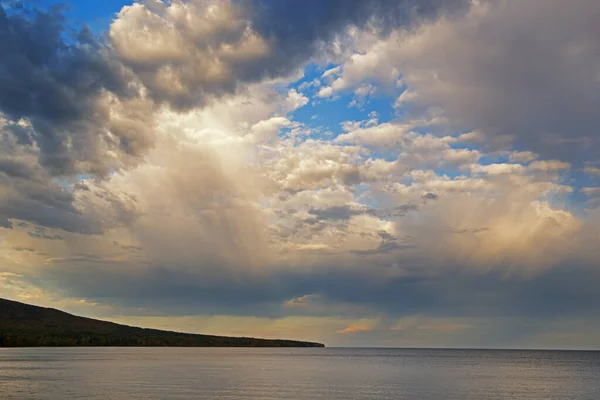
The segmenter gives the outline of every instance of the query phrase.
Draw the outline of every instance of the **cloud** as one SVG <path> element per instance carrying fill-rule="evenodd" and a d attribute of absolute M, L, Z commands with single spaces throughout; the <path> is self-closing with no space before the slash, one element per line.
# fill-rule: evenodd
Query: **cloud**
<path fill-rule="evenodd" d="M 527 149 L 548 158 L 556 158 L 567 161 L 593 160 L 598 150 L 598 137 L 595 133 L 595 122 L 598 118 L 598 70 L 593 66 L 598 65 L 598 26 L 594 23 L 600 9 L 595 1 L 584 1 L 573 6 L 559 0 L 523 2 L 514 1 L 472 2 L 469 13 L 443 17 L 411 30 L 398 30 L 389 36 L 378 40 L 359 38 L 359 49 L 344 62 L 339 76 L 330 87 L 343 89 L 356 86 L 371 78 L 384 83 L 400 77 L 408 89 L 402 94 L 400 103 L 410 105 L 411 112 L 421 113 L 431 107 L 438 107 L 454 128 L 468 130 L 479 129 L 489 138 L 510 134 L 516 147 Z M 563 29 L 555 29 L 558 23 Z"/>
<path fill-rule="evenodd" d="M 178 109 L 190 109 L 243 88 L 245 84 L 288 75 L 315 53 L 317 41 L 327 41 L 340 30 L 351 25 L 363 25 L 374 18 L 384 25 L 394 26 L 409 23 L 413 17 L 426 18 L 437 14 L 440 10 L 453 9 L 465 2 L 457 0 L 416 2 L 411 0 L 393 2 L 384 0 L 356 1 L 340 3 L 336 1 L 302 6 L 290 1 L 266 2 L 259 0 L 239 2 L 190 0 L 185 2 L 158 2 L 142 4 L 138 3 L 123 8 L 111 26 L 109 37 L 118 55 L 139 77 L 154 100 L 167 103 Z"/>
<path fill-rule="evenodd" d="M 68 249 L 55 247 L 40 277 L 51 290 L 67 290 L 68 296 L 110 303 L 126 309 L 142 303 L 154 314 L 222 313 L 226 314 L 276 316 L 308 313 L 286 303 L 310 294 L 322 304 L 345 304 L 357 316 L 378 309 L 394 315 L 407 315 L 413 312 L 482 315 L 484 307 L 499 315 L 508 311 L 514 302 L 507 303 L 503 295 L 519 288 L 517 296 L 531 303 L 520 310 L 528 316 L 547 311 L 543 296 L 534 301 L 526 297 L 529 290 L 536 292 L 550 270 L 558 276 L 579 247 L 581 223 L 570 213 L 537 200 L 554 188 L 554 175 L 566 165 L 549 162 L 534 168 L 500 168 L 504 173 L 488 173 L 496 168 L 487 166 L 485 175 L 452 178 L 417 167 L 429 159 L 401 158 L 393 162 L 375 159 L 362 148 L 307 140 L 300 144 L 288 139 L 279 140 L 264 151 L 245 141 L 229 141 L 252 130 L 249 126 L 240 131 L 236 119 L 247 120 L 247 115 L 240 116 L 239 101 L 232 101 L 231 105 L 183 115 L 165 111 L 156 117 L 158 144 L 149 154 L 148 162 L 102 181 L 87 180 L 79 183 L 78 199 L 115 228 L 90 238 L 64 237 Z M 407 143 L 435 156 L 448 150 L 449 141 L 418 134 Z M 371 207 L 359 202 L 351 188 L 364 181 L 374 184 L 367 194 L 377 202 Z M 587 292 L 577 295 L 557 287 L 558 278 L 548 283 L 550 292 L 583 302 Z M 484 285 L 475 295 L 493 294 L 477 308 L 468 294 L 470 286 Z M 135 253 L 114 245 L 114 241 L 135 247 Z M 573 284 L 591 272 L 581 269 Z M 262 110 L 261 102 L 254 97 L 252 109 Z M 422 202 L 425 195 L 434 193 L 436 201 Z M 203 132 L 215 120 L 210 139 Z M 456 290 L 466 294 L 448 302 Z M 254 115 L 254 120 L 263 121 L 264 115 Z M 503 282 L 503 273 L 513 277 Z"/>
<path fill-rule="evenodd" d="M 393 324 L 389 329 L 395 332 L 403 332 L 418 331 L 422 333 L 429 332 L 439 332 L 444 333 L 463 332 L 475 328 L 474 326 L 467 324 L 455 322 L 451 320 L 441 319 L 431 319 L 419 317 L 408 317 L 400 320 Z"/>
<path fill-rule="evenodd" d="M 52 181 L 46 182 L 42 180 L 18 180 L 14 182 L 6 176 L 0 176 L 0 190 L 2 194 L 0 202 L 0 225 L 6 227 L 12 227 L 15 220 L 29 221 L 44 227 L 59 228 L 67 231 L 83 233 L 97 233 L 101 232 L 100 222 L 86 218 L 83 214 L 74 204 L 76 200 L 72 193 Z M 33 231 L 35 235 L 43 235 L 43 229 L 39 231 Z"/>
<path fill-rule="evenodd" d="M 28 231 L 28 235 L 34 238 L 50 240 L 61 240 L 64 238 L 57 234 L 49 234 L 46 229 L 40 226 L 34 226 Z"/>
<path fill-rule="evenodd" d="M 583 169 L 584 173 L 594 176 L 596 176 L 600 177 L 600 168 L 592 167 L 587 167 Z"/>
<path fill-rule="evenodd" d="M 0 226 L 11 226 L 10 220 L 30 221 L 47 227 L 82 233 L 100 233 L 102 223 L 86 217 L 77 204 L 77 197 L 60 183 L 84 174 L 102 177 L 117 170 L 135 165 L 140 162 L 153 143 L 151 113 L 152 105 L 140 97 L 132 82 L 134 78 L 114 56 L 110 48 L 85 28 L 78 32 L 68 32 L 59 6 L 46 10 L 22 8 L 8 12 L 0 6 L 0 41 L 6 44 L 0 51 L 0 190 L 2 194 L 0 202 Z M 70 40 L 63 39 L 69 33 L 74 34 Z"/>
<path fill-rule="evenodd" d="M 289 111 L 293 111 L 304 106 L 308 103 L 309 99 L 305 96 L 294 89 L 290 89 L 288 92 L 288 95 L 286 99 L 286 106 Z"/>
<path fill-rule="evenodd" d="M 320 88 L 318 93 L 318 97 L 323 98 L 327 98 L 332 96 L 333 94 L 333 89 L 330 87 L 324 87 Z"/>
<path fill-rule="evenodd" d="M 388 146 L 396 146 L 401 143 L 404 138 L 410 131 L 413 127 L 409 125 L 387 123 L 383 123 L 372 126 L 363 126 L 353 127 L 346 133 L 339 135 L 334 141 L 338 143 L 351 143 L 372 146 L 377 146 L 381 147 Z"/>
<path fill-rule="evenodd" d="M 333 41 L 339 33 L 349 26 L 363 27 L 371 23 L 387 28 L 413 24 L 417 20 L 433 18 L 445 12 L 452 12 L 463 9 L 468 2 L 461 0 L 427 0 L 423 1 L 405 0 L 335 0 L 324 2 L 317 0 L 310 0 L 302 4 L 291 0 L 273 2 L 262 0 L 252 0 L 250 9 L 253 13 L 254 26 L 263 36 L 271 39 L 280 56 L 278 68 L 283 69 L 297 66 L 315 51 L 316 44 L 320 42 L 327 44 Z"/>
<path fill-rule="evenodd" d="M 251 131 L 254 139 L 259 140 L 265 140 L 272 139 L 277 132 L 283 127 L 287 126 L 291 124 L 290 120 L 284 117 L 272 117 L 267 120 L 263 120 L 258 122 L 251 127 Z"/>
<path fill-rule="evenodd" d="M 358 333 L 372 331 L 373 327 L 369 325 L 366 325 L 352 324 L 341 330 L 337 331 L 338 334 L 342 334 L 342 335 Z"/>
<path fill-rule="evenodd" d="M 266 63 L 271 60 L 272 49 L 268 41 L 253 29 L 244 9 L 229 1 L 191 1 L 169 3 L 157 2 L 145 4 L 136 3 L 123 8 L 111 26 L 109 36 L 118 55 L 137 75 L 148 90 L 151 97 L 160 102 L 165 102 L 178 109 L 190 109 L 207 103 L 213 97 L 235 92 L 239 82 L 258 81 L 269 73 Z"/>
<path fill-rule="evenodd" d="M 590 196 L 600 195 L 600 188 L 598 187 L 586 187 L 581 190 L 587 195 Z"/>
<path fill-rule="evenodd" d="M 150 134 L 135 114 L 135 91 L 129 88 L 128 75 L 119 62 L 113 58 L 109 49 L 99 41 L 85 28 L 68 43 L 61 38 L 65 32 L 64 19 L 57 8 L 46 11 L 34 10 L 30 13 L 20 11 L 8 13 L 0 6 L 1 41 L 6 44 L 2 49 L 0 68 L 3 72 L 0 76 L 0 111 L 4 120 L 1 133 L 5 144 L 29 148 L 34 144 L 38 149 L 39 163 L 54 174 L 98 172 L 136 160 L 152 142 Z M 111 110 L 122 106 L 123 101 L 134 109 L 111 117 Z M 108 155 L 116 155 L 117 161 Z"/>
<path fill-rule="evenodd" d="M 540 156 L 530 151 L 518 151 L 516 152 L 511 152 L 509 155 L 509 161 L 514 162 L 527 163 L 535 160 Z"/>
<path fill-rule="evenodd" d="M 598 207 L 593 139 L 582 151 L 577 144 L 591 138 L 593 113 L 594 26 L 583 8 L 550 1 L 536 13 L 537 0 L 528 3 L 439 1 L 209 1 L 140 2 L 123 8 L 114 19 L 106 38 L 97 38 L 87 29 L 70 39 L 61 11 L 2 10 L 0 29 L 8 44 L 0 54 L 0 193 L 0 289 L 9 296 L 162 327 L 172 323 L 198 331 L 208 326 L 223 334 L 248 333 L 290 337 L 301 331 L 345 345 L 485 342 L 484 337 L 517 341 L 540 333 L 521 324 L 527 318 L 568 333 L 560 321 L 598 318 Z M 304 89 L 332 100 L 310 102 Z M 342 93 L 353 93 L 355 109 L 347 108 Z M 302 107 L 323 118 L 306 120 Z"/>
<path fill-rule="evenodd" d="M 317 219 L 322 220 L 326 220 L 330 219 L 335 220 L 348 220 L 357 215 L 361 215 L 371 213 L 375 210 L 365 209 L 354 209 L 348 206 L 334 206 L 323 209 L 311 209 L 307 212 L 312 215 Z"/>

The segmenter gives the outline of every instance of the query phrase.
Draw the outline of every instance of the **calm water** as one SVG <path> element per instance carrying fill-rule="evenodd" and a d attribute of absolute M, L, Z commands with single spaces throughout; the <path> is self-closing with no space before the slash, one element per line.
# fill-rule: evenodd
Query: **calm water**
<path fill-rule="evenodd" d="M 443 399 L 562 399 L 600 399 L 600 352 L 582 352 L 364 349 L 229 349 L 205 348 L 185 349 L 169 348 L 65 348 L 61 349 L 0 349 L 0 399 L 50 399 L 55 400 L 78 399 L 126 400 L 143 399 Z"/>

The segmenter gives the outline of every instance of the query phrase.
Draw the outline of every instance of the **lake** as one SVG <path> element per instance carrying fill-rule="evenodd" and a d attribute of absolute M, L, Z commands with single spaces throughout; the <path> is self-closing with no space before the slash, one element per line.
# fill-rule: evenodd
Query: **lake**
<path fill-rule="evenodd" d="M 28 348 L 24 349 L 0 349 L 0 399 L 49 399 L 56 400 L 79 399 L 105 400 L 190 399 L 393 399 L 438 400 L 493 399 L 600 400 L 600 352 L 465 350 L 310 348 L 277 349 L 267 348 Z"/>

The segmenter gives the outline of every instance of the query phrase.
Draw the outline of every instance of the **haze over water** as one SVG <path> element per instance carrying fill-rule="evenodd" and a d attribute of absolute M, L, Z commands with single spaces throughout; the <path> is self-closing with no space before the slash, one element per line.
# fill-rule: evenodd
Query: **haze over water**
<path fill-rule="evenodd" d="M 3 349 L 0 353 L 0 399 L 45 399 L 52 400 L 85 399 L 97 400 L 200 399 L 411 399 L 428 400 L 499 399 L 590 400 L 600 398 L 600 352 L 518 351 L 488 350 L 433 350 L 328 348 L 320 349 L 174 348 L 31 348 L 27 349 Z"/>

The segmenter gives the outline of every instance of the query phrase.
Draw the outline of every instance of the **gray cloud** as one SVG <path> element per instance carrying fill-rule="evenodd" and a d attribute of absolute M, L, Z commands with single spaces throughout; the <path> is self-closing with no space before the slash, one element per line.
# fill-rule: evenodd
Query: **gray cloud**
<path fill-rule="evenodd" d="M 439 195 L 430 192 L 423 195 L 422 194 L 422 198 L 424 201 L 431 200 L 437 200 L 439 197 Z"/>
<path fill-rule="evenodd" d="M 353 250 L 352 253 L 360 255 L 370 255 L 383 254 L 391 252 L 397 250 L 414 248 L 415 246 L 411 244 L 400 244 L 395 240 L 382 240 L 379 245 L 375 249 L 367 250 Z"/>
<path fill-rule="evenodd" d="M 34 226 L 27 232 L 30 237 L 49 240 L 62 240 L 63 238 L 62 236 L 55 234 L 49 234 L 46 229 L 40 226 Z"/>
<path fill-rule="evenodd" d="M 30 235 L 34 237 L 50 239 L 44 232 L 43 227 L 58 228 L 73 232 L 84 233 L 97 233 L 101 232 L 99 222 L 90 220 L 79 210 L 74 205 L 75 197 L 71 192 L 50 179 L 41 168 L 29 170 L 26 163 L 24 168 L 18 168 L 19 174 L 7 175 L 5 167 L 0 174 L 0 225 L 7 227 L 13 227 L 13 220 L 29 221 L 42 226 L 31 231 Z M 15 166 L 20 164 L 9 162 L 3 165 Z"/>
<path fill-rule="evenodd" d="M 105 191 L 100 187 L 93 193 L 82 188 L 83 183 L 72 187 L 53 178 L 46 169 L 36 163 L 34 156 L 16 153 L 10 158 L 0 158 L 0 225 L 4 227 L 27 227 L 28 225 L 19 221 L 26 221 L 40 226 L 33 226 L 28 232 L 31 237 L 46 239 L 62 239 L 60 235 L 45 233 L 45 228 L 54 228 L 81 234 L 100 234 L 107 227 L 129 222 L 136 218 L 135 199 L 130 196 L 121 195 L 118 191 Z"/>
<path fill-rule="evenodd" d="M 464 229 L 459 229 L 449 228 L 448 231 L 452 233 L 459 234 L 475 234 L 484 232 L 489 231 L 489 228 L 484 228 Z"/>
<path fill-rule="evenodd" d="M 321 221 L 332 220 L 347 221 L 351 219 L 352 217 L 362 215 L 370 215 L 382 218 L 391 218 L 405 216 L 409 211 L 418 211 L 418 206 L 411 204 L 405 204 L 386 209 L 376 209 L 367 207 L 355 208 L 347 205 L 316 209 L 314 208 L 307 211 L 314 217 L 309 220 L 314 222 Z"/>
<path fill-rule="evenodd" d="M 34 173 L 32 166 L 28 164 L 17 159 L 3 158 L 0 161 L 0 172 L 6 175 L 11 178 L 21 178 L 25 179 L 33 177 Z"/>
<path fill-rule="evenodd" d="M 263 35 L 277 41 L 277 47 L 281 52 L 281 61 L 285 62 L 276 68 L 289 68 L 303 61 L 300 57 L 305 57 L 314 51 L 315 42 L 319 40 L 326 41 L 330 40 L 347 26 L 352 25 L 363 27 L 371 21 L 381 28 L 392 28 L 413 23 L 418 19 L 434 18 L 439 15 L 463 9 L 469 1 L 459 0 L 333 0 L 324 2 L 319 0 L 310 0 L 302 2 L 291 0 L 276 1 L 260 0 L 250 0 L 251 8 L 255 13 L 253 26 Z"/>
<path fill-rule="evenodd" d="M 334 206 L 329 208 L 321 209 L 310 209 L 308 212 L 315 217 L 316 220 L 349 220 L 353 217 L 359 215 L 369 214 L 373 214 L 374 210 L 366 208 L 364 209 L 355 209 L 351 207 L 347 206 Z"/>
<path fill-rule="evenodd" d="M 368 317 L 383 313 L 392 319 L 412 315 L 446 316 L 480 318 L 513 317 L 597 317 L 600 295 L 596 289 L 599 272 L 581 263 L 565 264 L 534 279 L 511 278 L 495 272 L 469 273 L 456 266 L 448 265 L 434 273 L 430 268 L 424 270 L 415 264 L 403 274 L 383 279 L 385 270 L 391 268 L 374 262 L 369 268 L 318 265 L 308 271 L 282 271 L 268 276 L 207 265 L 194 272 L 185 272 L 174 265 L 170 267 L 148 266 L 143 273 L 116 263 L 108 274 L 106 267 L 112 264 L 105 260 L 89 259 L 84 263 L 79 260 L 69 260 L 68 264 L 56 265 L 41 278 L 45 287 L 58 287 L 72 297 L 110 303 L 124 308 L 143 306 L 156 315 L 183 315 L 216 314 L 276 317 L 284 315 L 329 315 L 327 309 L 281 309 L 286 301 L 309 294 L 319 296 L 323 304 L 345 304 L 355 318 Z"/>
<path fill-rule="evenodd" d="M 86 28 L 78 32 L 69 32 L 60 6 L 55 6 L 45 10 L 23 5 L 8 12 L 0 5 L 0 121 L 0 224 L 6 227 L 11 226 L 10 219 L 30 221 L 43 226 L 81 233 L 101 233 L 101 222 L 91 220 L 75 206 L 76 196 L 63 182 L 80 174 L 103 176 L 111 172 L 137 163 L 152 144 L 150 104 L 141 99 L 131 84 L 135 80 L 109 48 Z M 73 36 L 68 40 L 63 38 L 69 34 Z"/>
<path fill-rule="evenodd" d="M 3 44 L 0 48 L 0 111 L 9 122 L 3 131 L 5 135 L 14 135 L 20 145 L 38 145 L 40 164 L 55 174 L 100 172 L 140 155 L 151 142 L 149 135 L 141 126 L 131 123 L 126 126 L 118 120 L 111 117 L 109 93 L 117 99 L 134 98 L 135 92 L 128 86 L 132 78 L 107 47 L 103 44 L 86 28 L 73 34 L 73 38 L 67 42 L 62 37 L 68 33 L 60 7 L 43 10 L 26 8 L 8 13 L 0 5 L 0 40 Z M 116 162 L 105 155 L 107 151 L 114 151 L 121 159 Z M 27 127 L 16 123 L 21 120 L 27 121 Z"/>
<path fill-rule="evenodd" d="M 30 252 L 35 253 L 36 251 L 35 249 L 27 247 L 18 246 L 14 246 L 13 249 L 20 252 Z"/>
<path fill-rule="evenodd" d="M 579 162 L 596 159 L 600 146 L 597 125 L 600 115 L 600 42 L 600 27 L 597 22 L 600 17 L 600 3 L 593 0 L 580 0 L 569 2 L 558 0 L 507 1 L 488 1 L 474 6 L 468 15 L 455 18 L 445 18 L 435 24 L 426 25 L 410 34 L 416 40 L 396 43 L 390 51 L 408 86 L 417 96 L 408 103 L 442 107 L 445 115 L 458 128 L 467 130 L 480 129 L 492 139 L 514 134 L 516 147 L 535 151 L 546 157 Z"/>

